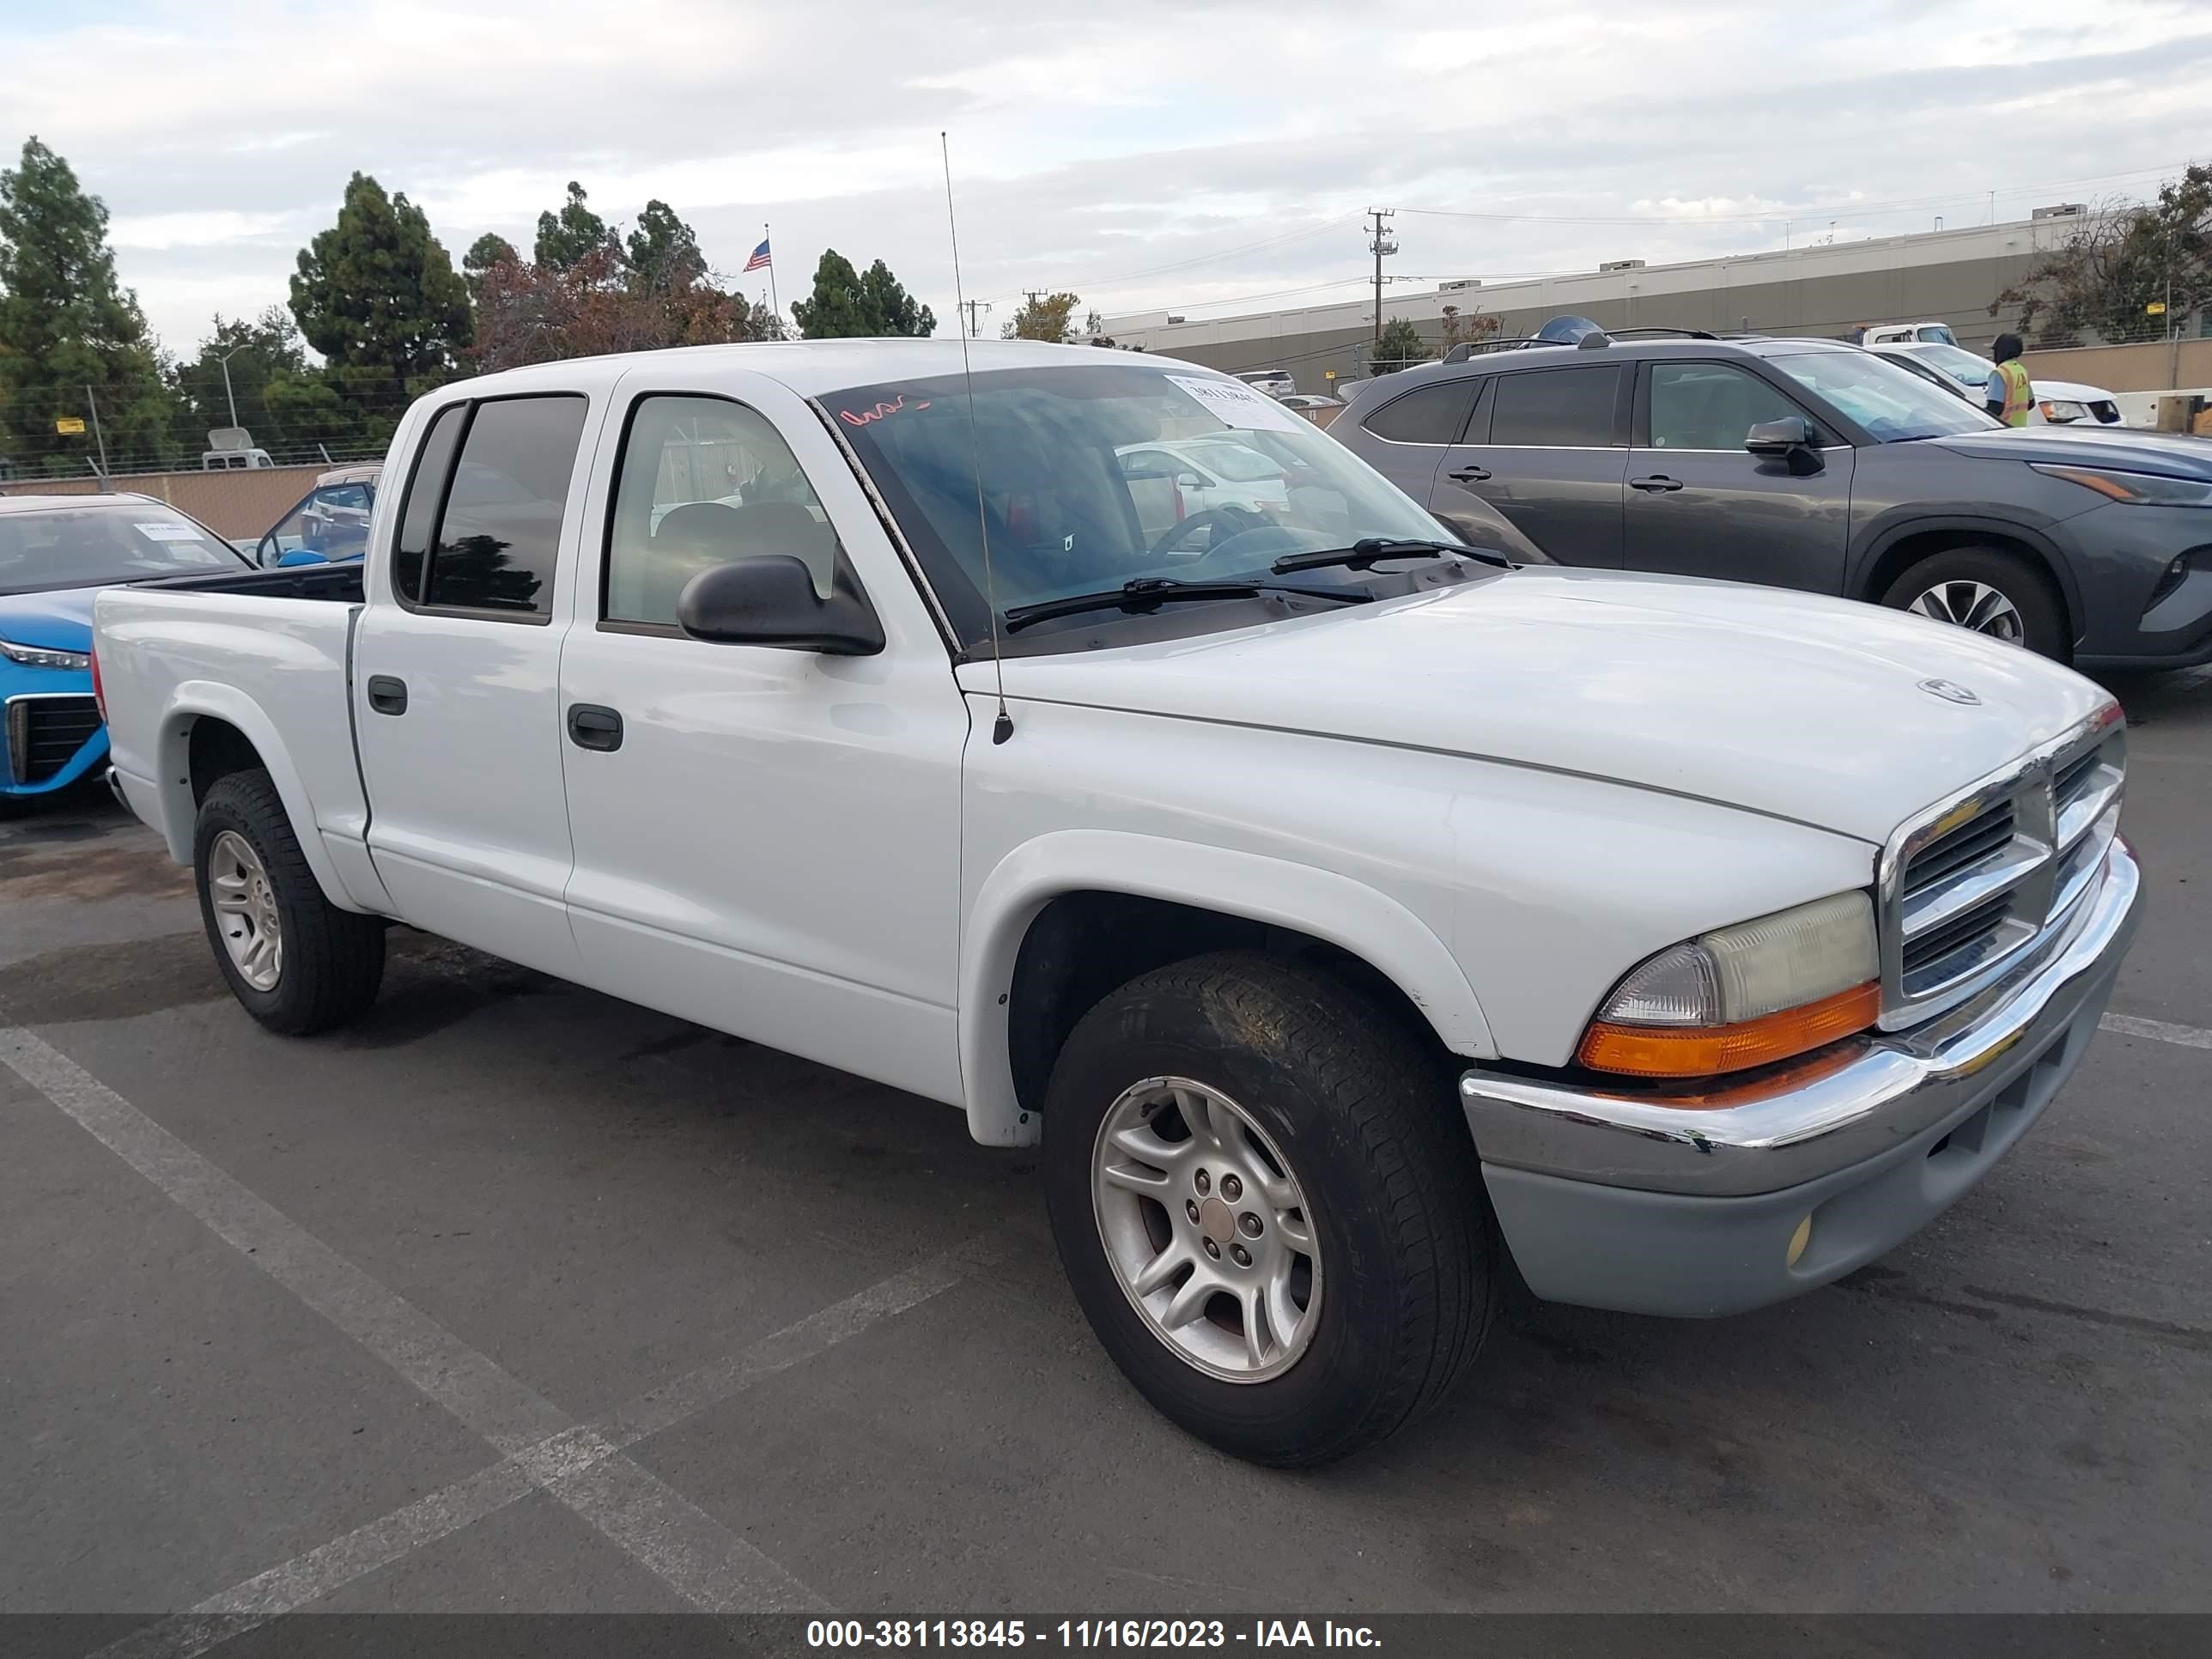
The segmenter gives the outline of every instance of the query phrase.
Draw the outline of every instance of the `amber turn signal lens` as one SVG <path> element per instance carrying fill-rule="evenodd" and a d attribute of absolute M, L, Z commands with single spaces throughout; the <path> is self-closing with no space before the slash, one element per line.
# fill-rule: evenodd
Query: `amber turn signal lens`
<path fill-rule="evenodd" d="M 1790 1058 L 1866 1029 L 1876 1021 L 1881 1006 L 1879 983 L 1869 981 L 1815 1001 L 1734 1024 L 1703 1027 L 1644 1026 L 1597 1022 L 1589 1026 L 1577 1052 L 1578 1062 L 1593 1069 L 1629 1075 L 1656 1077 L 1708 1077 L 1757 1066 Z"/>

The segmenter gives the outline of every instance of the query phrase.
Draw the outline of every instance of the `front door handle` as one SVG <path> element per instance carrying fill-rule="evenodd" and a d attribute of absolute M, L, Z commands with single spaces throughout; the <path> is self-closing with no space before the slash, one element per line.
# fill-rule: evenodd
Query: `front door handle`
<path fill-rule="evenodd" d="M 371 675 L 367 681 L 367 697 L 372 711 L 394 716 L 404 714 L 408 706 L 408 689 L 404 680 L 386 675 Z"/>
<path fill-rule="evenodd" d="M 1630 487 L 1649 493 L 1662 493 L 1678 490 L 1684 487 L 1682 482 L 1665 475 L 1652 475 L 1644 477 L 1629 480 Z"/>
<path fill-rule="evenodd" d="M 610 752 L 620 749 L 623 738 L 623 719 L 618 711 L 605 706 L 580 703 L 570 706 L 568 712 L 568 728 L 570 738 L 580 748 Z"/>
<path fill-rule="evenodd" d="M 1489 470 L 1478 465 L 1470 465 L 1448 472 L 1447 476 L 1457 482 L 1470 483 L 1488 481 L 1493 476 Z"/>

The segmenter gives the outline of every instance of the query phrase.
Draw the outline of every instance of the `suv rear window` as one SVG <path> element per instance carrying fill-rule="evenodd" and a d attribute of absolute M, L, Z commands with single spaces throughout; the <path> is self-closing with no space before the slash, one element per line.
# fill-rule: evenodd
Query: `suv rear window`
<path fill-rule="evenodd" d="M 1620 370 L 1618 366 L 1595 366 L 1501 374 L 1496 377 L 1489 442 L 1502 446 L 1601 447 L 1613 446 Z"/>
<path fill-rule="evenodd" d="M 1389 401 L 1363 423 L 1369 432 L 1385 441 L 1406 444 L 1449 445 L 1459 441 L 1479 384 L 1473 377 L 1467 377 L 1424 386 Z"/>

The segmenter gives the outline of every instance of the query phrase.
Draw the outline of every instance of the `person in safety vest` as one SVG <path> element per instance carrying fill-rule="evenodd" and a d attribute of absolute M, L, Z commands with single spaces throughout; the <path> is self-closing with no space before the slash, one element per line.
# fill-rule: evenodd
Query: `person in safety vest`
<path fill-rule="evenodd" d="M 2029 377 L 2020 358 L 2024 345 L 2019 335 L 2008 332 L 1999 336 L 1993 344 L 1994 368 L 1988 379 L 1984 392 L 1986 410 L 2011 427 L 2027 426 L 2033 401 L 2033 390 Z"/>

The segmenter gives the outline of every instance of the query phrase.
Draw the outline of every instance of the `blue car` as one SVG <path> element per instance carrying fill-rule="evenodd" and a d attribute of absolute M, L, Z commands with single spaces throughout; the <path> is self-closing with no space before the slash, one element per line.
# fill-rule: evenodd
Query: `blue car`
<path fill-rule="evenodd" d="M 251 567 L 218 536 L 166 504 L 144 495 L 56 495 L 0 496 L 0 813 L 24 799 L 62 790 L 106 767 L 109 744 L 95 703 L 90 665 L 93 605 L 99 587 L 141 580 Z"/>

